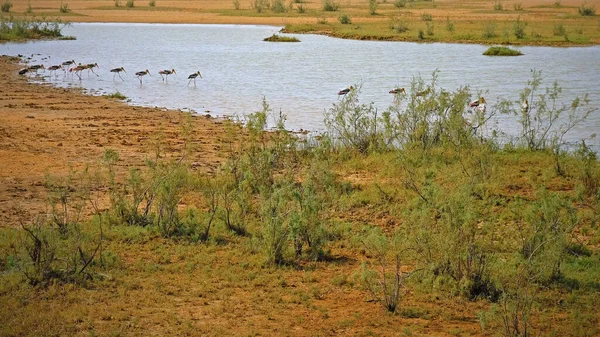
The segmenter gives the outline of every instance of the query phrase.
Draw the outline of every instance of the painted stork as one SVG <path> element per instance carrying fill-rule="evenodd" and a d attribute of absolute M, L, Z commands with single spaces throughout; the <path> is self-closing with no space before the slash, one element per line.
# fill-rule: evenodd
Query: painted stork
<path fill-rule="evenodd" d="M 401 93 L 406 94 L 405 88 L 395 88 L 391 90 L 388 92 L 391 94 L 399 94 Z"/>
<path fill-rule="evenodd" d="M 41 69 L 45 70 L 45 68 L 43 64 L 38 64 L 40 65 L 32 65 L 27 68 L 31 71 L 35 71 L 37 73 L 39 69 Z"/>
<path fill-rule="evenodd" d="M 338 95 L 345 95 L 349 93 L 350 91 L 354 89 L 354 88 L 355 87 L 351 86 L 348 88 L 343 89 L 338 92 Z"/>
<path fill-rule="evenodd" d="M 83 65 L 86 67 L 84 68 L 88 70 L 88 77 L 90 71 L 95 74 L 95 75 L 99 77 L 99 75 L 98 74 L 94 72 L 93 68 L 99 68 L 98 64 L 96 63 L 92 63 L 94 64 L 89 64 Z"/>
<path fill-rule="evenodd" d="M 165 81 L 165 79 L 168 83 L 168 75 L 175 74 L 177 74 L 176 73 L 174 69 L 168 70 L 167 69 L 159 71 L 159 75 L 160 74 L 163 81 Z"/>
<path fill-rule="evenodd" d="M 197 72 L 190 74 L 188 77 L 189 80 L 188 85 L 189 87 L 189 85 L 192 81 L 193 80 L 195 87 L 196 85 L 196 79 L 199 75 L 200 78 L 202 78 L 200 71 L 197 71 Z"/>
<path fill-rule="evenodd" d="M 419 97 L 425 96 L 429 94 L 431 92 L 431 88 L 429 86 L 426 90 L 420 91 L 416 93 L 416 96 Z"/>
<path fill-rule="evenodd" d="M 117 75 L 124 81 L 120 74 L 122 72 L 126 72 L 123 67 L 119 67 L 121 68 L 114 68 L 109 71 L 114 73 L 113 77 L 113 81 L 115 80 L 115 76 Z"/>
<path fill-rule="evenodd" d="M 524 114 L 528 113 L 529 109 L 529 107 L 528 100 L 526 100 L 522 103 L 521 107 L 523 114 Z"/>
<path fill-rule="evenodd" d="M 56 77 L 58 77 L 57 73 L 55 72 L 60 69 L 62 70 L 63 69 L 61 65 L 53 65 L 48 68 L 50 75 L 51 77 L 52 72 L 54 72 Z"/>
<path fill-rule="evenodd" d="M 146 75 L 148 75 L 150 76 L 149 70 L 147 69 L 144 71 L 140 71 L 135 73 L 135 74 L 138 78 L 140 82 L 141 85 L 142 83 L 142 77 Z"/>
<path fill-rule="evenodd" d="M 469 108 L 470 108 L 474 111 L 486 112 L 486 103 L 487 103 L 484 97 L 481 97 L 477 100 L 475 100 L 469 103 Z"/>
<path fill-rule="evenodd" d="M 80 64 L 76 66 L 69 69 L 69 72 L 74 72 L 78 77 L 81 81 L 81 77 L 80 75 L 83 70 L 87 69 L 86 66 L 87 65 L 82 65 Z"/>

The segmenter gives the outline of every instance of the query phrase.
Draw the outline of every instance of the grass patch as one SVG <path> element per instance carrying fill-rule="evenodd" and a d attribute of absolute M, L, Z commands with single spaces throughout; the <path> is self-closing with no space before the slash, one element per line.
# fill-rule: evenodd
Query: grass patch
<path fill-rule="evenodd" d="M 518 56 L 523 55 L 520 51 L 512 49 L 507 47 L 501 46 L 495 46 L 488 48 L 483 54 L 483 55 L 490 56 Z"/>
<path fill-rule="evenodd" d="M 300 42 L 300 40 L 295 37 L 283 36 L 275 33 L 269 37 L 263 39 L 263 41 L 272 42 Z"/>
<path fill-rule="evenodd" d="M 40 39 L 57 39 L 63 37 L 61 32 L 63 28 L 69 25 L 58 18 L 52 21 L 42 18 L 33 17 L 31 18 L 16 18 L 12 16 L 8 18 L 0 17 L 0 41 L 16 41 Z"/>
<path fill-rule="evenodd" d="M 127 97 L 118 91 L 112 93 L 104 95 L 105 97 L 113 99 L 123 100 L 127 99 Z"/>

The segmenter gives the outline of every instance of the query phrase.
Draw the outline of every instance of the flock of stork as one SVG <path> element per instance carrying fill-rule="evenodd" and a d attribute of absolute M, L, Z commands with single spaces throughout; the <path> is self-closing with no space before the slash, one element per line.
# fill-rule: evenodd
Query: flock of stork
<path fill-rule="evenodd" d="M 94 68 L 100 69 L 97 63 L 85 64 L 80 63 L 76 65 L 74 60 L 68 60 L 59 65 L 53 65 L 47 68 L 42 64 L 31 65 L 18 71 L 21 76 L 30 73 L 38 73 L 39 70 L 50 70 L 50 77 L 54 71 L 54 76 L 58 77 L 57 71 L 62 70 L 66 76 L 68 72 L 76 75 L 80 80 L 82 79 L 81 74 L 84 70 L 88 70 L 88 77 L 90 72 L 98 76 L 99 76 L 94 70 Z M 168 81 L 168 76 L 177 72 L 173 69 L 170 70 L 166 69 L 158 71 L 163 81 Z M 188 86 L 193 82 L 195 87 L 197 77 L 203 78 L 199 70 L 188 76 Z M 124 81 L 123 77 L 121 75 L 122 71 L 126 73 L 124 67 L 120 67 L 109 70 L 113 73 L 113 82 L 118 74 L 120 79 Z M 136 72 L 135 74 L 142 85 L 142 78 L 146 75 L 151 75 L 147 68 L 146 70 Z"/>
<path fill-rule="evenodd" d="M 58 76 L 57 71 L 62 70 L 66 76 L 67 72 L 75 74 L 81 80 L 81 74 L 84 70 L 88 70 L 88 77 L 90 72 L 98 76 L 94 69 L 99 67 L 97 63 L 89 64 L 80 64 L 75 65 L 75 60 L 68 60 L 59 65 L 54 65 L 47 68 L 42 64 L 32 65 L 19 70 L 19 74 L 23 75 L 34 72 L 36 73 L 40 70 L 49 70 L 52 77 L 52 71 L 57 78 Z M 487 103 L 484 97 L 480 98 L 469 103 L 469 108 L 474 111 L 485 112 Z M 163 81 L 168 82 L 168 76 L 176 73 L 175 69 L 167 69 L 158 71 Z M 113 82 L 117 75 L 124 81 L 123 77 L 121 77 L 121 72 L 126 72 L 123 66 L 109 70 L 113 73 Z M 196 77 L 202 78 L 200 71 L 188 75 L 188 86 L 193 82 L 196 87 Z M 150 75 L 150 71 L 148 69 L 134 73 L 142 85 L 142 78 L 146 75 Z M 402 94 L 406 95 L 406 90 L 403 88 L 395 88 L 389 91 L 390 94 L 398 95 Z M 356 88 L 352 86 L 339 91 L 338 95 L 345 95 Z M 430 93 L 430 87 L 428 89 L 414 94 L 417 96 L 425 96 Z M 525 113 L 530 109 L 527 100 L 522 105 L 522 109 Z"/>
<path fill-rule="evenodd" d="M 486 112 L 486 105 L 487 103 L 484 97 L 480 97 L 480 98 L 469 103 L 469 108 L 474 111 Z M 389 91 L 390 94 L 399 95 L 404 94 L 402 95 L 407 95 L 405 88 L 395 88 Z M 338 92 L 338 95 L 346 95 L 351 91 L 355 89 L 352 85 L 350 87 L 343 89 Z M 415 95 L 418 97 L 427 96 L 431 91 L 430 87 L 425 90 L 418 92 Z M 528 109 L 528 104 L 526 100 L 523 105 L 523 109 Z"/>

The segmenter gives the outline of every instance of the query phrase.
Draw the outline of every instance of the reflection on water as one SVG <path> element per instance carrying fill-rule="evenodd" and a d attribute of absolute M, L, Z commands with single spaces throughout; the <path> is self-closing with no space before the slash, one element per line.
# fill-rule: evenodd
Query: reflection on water
<path fill-rule="evenodd" d="M 323 130 L 323 111 L 338 100 L 337 91 L 354 84 L 362 85 L 361 100 L 366 103 L 372 102 L 382 111 L 393 101 L 389 90 L 397 86 L 408 88 L 412 77 L 421 76 L 428 81 L 432 72 L 439 68 L 439 85 L 449 91 L 468 84 L 475 98 L 477 90 L 490 90 L 485 95 L 490 104 L 498 97 L 518 100 L 518 93 L 531 77 L 530 69 L 542 70 L 548 87 L 557 79 L 563 88 L 563 97 L 570 100 L 579 94 L 589 93 L 593 106 L 600 107 L 600 47 L 571 48 L 525 47 L 518 48 L 526 55 L 519 57 L 488 57 L 481 55 L 487 46 L 456 44 L 428 44 L 342 40 L 316 35 L 299 35 L 300 43 L 270 43 L 261 41 L 280 29 L 270 26 L 127 24 L 80 23 L 67 28 L 62 33 L 78 37 L 76 41 L 43 41 L 0 45 L 0 54 L 41 54 L 49 58 L 42 63 L 50 65 L 73 59 L 79 63 L 99 63 L 98 76 L 83 71 L 81 79 L 61 75 L 51 81 L 62 86 L 80 86 L 93 93 L 108 93 L 119 91 L 130 99 L 132 104 L 192 110 L 201 113 L 209 112 L 214 115 L 243 115 L 260 109 L 263 96 L 275 112 L 281 111 L 288 116 L 287 126 L 294 129 Z M 600 128 L 600 111 L 595 111 L 585 124 L 569 133 L 571 141 L 588 137 Z M 500 118 L 500 126 L 509 133 L 514 129 L 517 116 Z M 157 72 L 162 69 L 175 69 L 177 73 L 164 82 Z M 203 78 L 188 86 L 188 75 L 200 70 Z M 125 80 L 115 79 L 109 69 L 122 67 L 127 71 L 121 74 Z M 150 76 L 145 76 L 141 86 L 134 72 L 150 70 Z"/>

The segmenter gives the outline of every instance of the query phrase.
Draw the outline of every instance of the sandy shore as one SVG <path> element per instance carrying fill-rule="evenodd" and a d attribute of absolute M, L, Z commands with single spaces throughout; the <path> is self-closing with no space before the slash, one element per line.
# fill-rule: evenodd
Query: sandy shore
<path fill-rule="evenodd" d="M 186 158 L 198 169 L 210 169 L 221 161 L 220 144 L 225 134 L 225 128 L 222 121 L 203 116 L 197 116 L 191 119 L 183 112 L 129 106 L 120 101 L 103 97 L 85 95 L 75 89 L 54 88 L 48 85 L 30 84 L 26 78 L 17 74 L 18 64 L 3 56 L 0 60 L 0 143 L 0 226 L 12 226 L 31 219 L 36 213 L 48 211 L 44 182 L 46 172 L 59 176 L 67 176 L 70 167 L 81 170 L 86 165 L 97 165 L 106 148 L 116 150 L 120 156 L 118 167 L 121 172 L 126 172 L 129 168 L 143 165 L 145 159 L 151 157 L 155 151 L 159 133 L 161 135 L 164 152 L 176 157 L 181 155 L 184 142 L 181 131 L 183 123 L 190 119 L 193 128 L 191 143 L 195 150 Z"/>

